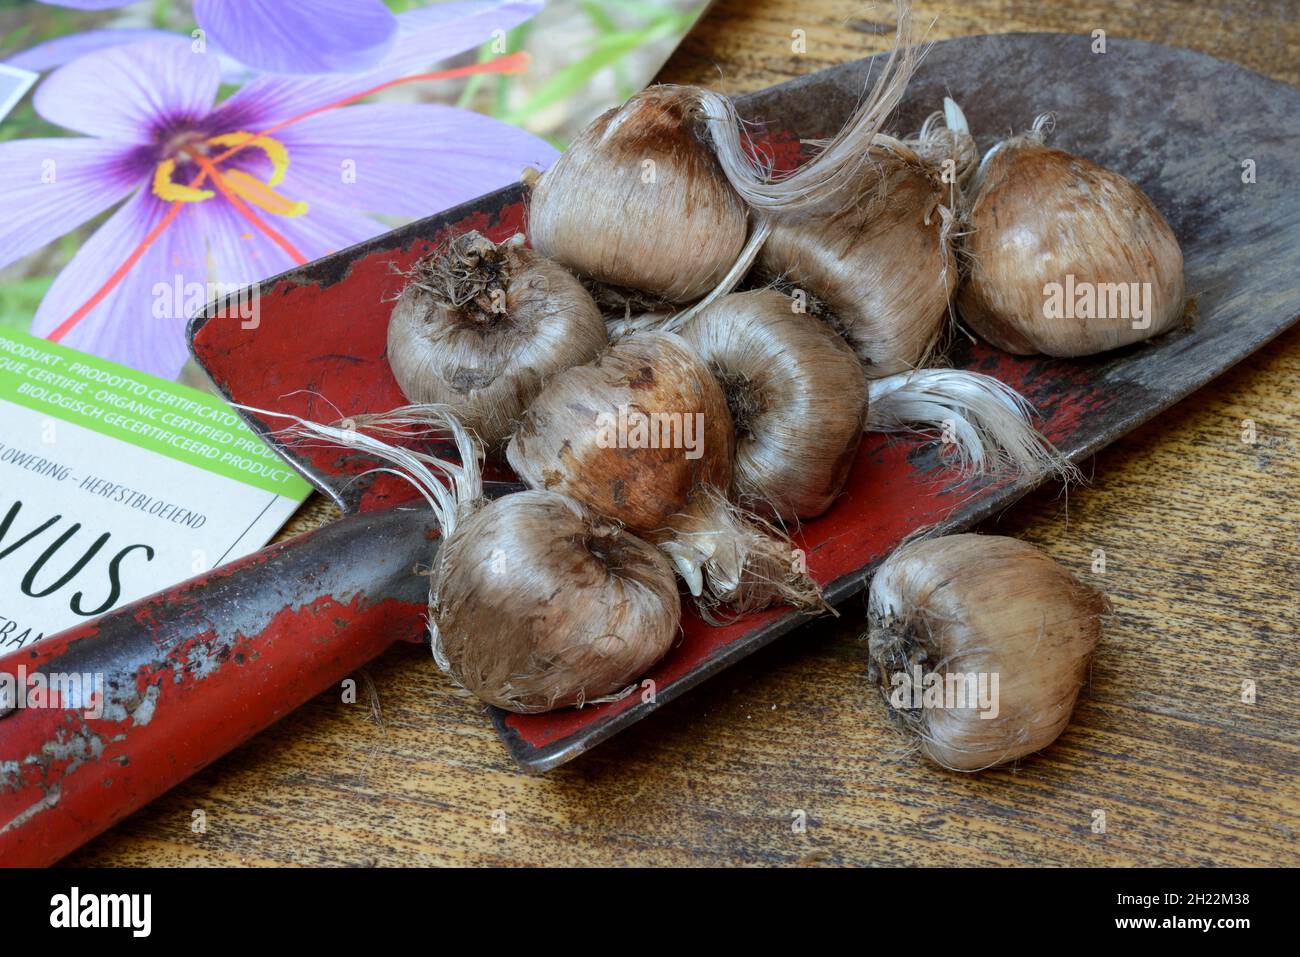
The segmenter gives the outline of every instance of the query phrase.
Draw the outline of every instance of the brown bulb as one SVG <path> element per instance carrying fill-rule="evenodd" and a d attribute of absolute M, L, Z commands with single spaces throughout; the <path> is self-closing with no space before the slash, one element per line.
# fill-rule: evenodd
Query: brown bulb
<path fill-rule="evenodd" d="M 856 456 L 866 420 L 868 394 L 861 363 L 843 340 L 826 324 L 799 309 L 797 301 L 773 288 L 724 296 L 693 317 L 680 331 L 721 383 L 732 416 L 736 445 L 732 479 L 733 495 L 739 503 L 789 522 L 818 515 L 830 506 L 843 487 Z"/>
<path fill-rule="evenodd" d="M 1181 322 L 1185 308 L 1183 258 L 1177 239 L 1158 209 L 1138 187 L 1122 176 L 1081 157 L 1043 145 L 1037 132 L 1004 142 L 987 154 L 977 174 L 964 245 L 971 273 L 957 296 L 963 321 L 995 347 L 1017 354 L 1041 353 L 1068 358 L 1099 353 L 1161 334 Z"/>
<path fill-rule="evenodd" d="M 693 302 L 720 287 L 733 268 L 737 279 L 752 262 L 755 247 L 767 233 L 759 228 L 749 235 L 748 210 L 774 216 L 834 201 L 844 184 L 853 180 L 884 121 L 901 98 L 917 61 L 911 42 L 911 10 L 906 0 L 896 0 L 897 23 L 895 44 L 869 89 L 862 89 L 857 108 L 834 134 L 817 146 L 812 157 L 795 171 L 776 171 L 769 155 L 751 141 L 750 129 L 728 97 L 699 87 L 667 85 L 653 86 L 596 119 L 536 182 L 530 207 L 530 238 L 538 250 L 591 280 L 648 293 L 670 303 Z"/>
<path fill-rule="evenodd" d="M 480 444 L 445 406 L 417 405 L 352 418 L 346 428 L 294 418 L 286 433 L 334 443 L 373 456 L 413 485 L 436 515 L 443 537 L 429 568 L 428 620 L 434 658 L 460 684 L 486 702 L 511 711 L 534 712 L 593 702 L 623 690 L 668 651 L 677 633 L 681 605 L 671 564 L 661 551 L 567 497 L 547 491 L 523 491 L 490 501 L 483 496 Z M 453 461 L 387 441 L 431 437 L 450 438 L 457 450 Z"/>
<path fill-rule="evenodd" d="M 667 652 L 678 634 L 680 600 L 671 564 L 657 549 L 616 525 L 595 518 L 577 503 L 554 493 L 528 490 L 489 502 L 461 521 L 437 559 L 430 613 L 435 655 L 457 681 L 487 703 L 515 712 L 534 712 L 587 703 L 624 690 Z"/>
<path fill-rule="evenodd" d="M 476 232 L 463 233 L 416 265 L 391 314 L 388 330 L 388 359 L 399 386 L 411 402 L 444 404 L 489 447 L 501 443 L 548 377 L 560 370 L 589 361 L 606 345 L 606 334 L 599 310 L 581 283 L 565 269 L 522 246 L 522 236 L 498 245 Z"/>
<path fill-rule="evenodd" d="M 581 275 L 604 283 L 645 291 L 670 302 L 689 302 L 714 289 L 736 260 L 748 234 L 745 205 L 724 174 L 702 128 L 698 98 L 694 88 L 666 85 L 650 88 L 595 119 L 541 177 L 531 194 L 528 234 L 535 249 Z"/>
<path fill-rule="evenodd" d="M 668 553 L 708 616 L 718 603 L 740 613 L 783 601 L 807 608 L 824 608 L 817 585 L 809 578 L 794 547 L 785 536 L 728 501 L 734 443 L 732 422 L 725 396 L 709 368 L 680 336 L 667 332 L 640 332 L 622 337 L 595 361 L 558 374 L 529 407 L 507 448 L 507 460 L 528 485 L 569 495 L 608 519 L 621 522 Z"/>
<path fill-rule="evenodd" d="M 941 180 L 941 167 L 897 140 L 891 147 L 874 147 L 857 180 L 830 200 L 808 210 L 773 218 L 773 229 L 756 261 L 760 273 L 790 285 L 810 299 L 810 308 L 823 307 L 825 316 L 859 355 L 870 377 L 881 377 L 921 366 L 945 329 L 951 295 L 957 283 L 957 270 L 951 244 L 956 187 Z"/>
<path fill-rule="evenodd" d="M 724 395 L 705 365 L 679 336 L 655 331 L 627 336 L 590 364 L 569 369 L 552 380 L 527 410 L 507 448 L 508 462 L 529 486 L 560 492 L 581 501 L 599 513 L 642 533 L 664 528 L 685 507 L 697 486 L 729 487 L 734 436 Z"/>
<path fill-rule="evenodd" d="M 920 540 L 900 547 L 877 570 L 871 583 L 868 613 L 870 672 L 900 724 L 930 759 L 952 770 L 976 771 L 1020 758 L 1049 746 L 1067 725 L 1078 695 L 1088 678 L 1090 658 L 1101 634 L 1102 617 L 1109 611 L 1106 598 L 1032 545 L 1007 537 L 966 534 Z"/>

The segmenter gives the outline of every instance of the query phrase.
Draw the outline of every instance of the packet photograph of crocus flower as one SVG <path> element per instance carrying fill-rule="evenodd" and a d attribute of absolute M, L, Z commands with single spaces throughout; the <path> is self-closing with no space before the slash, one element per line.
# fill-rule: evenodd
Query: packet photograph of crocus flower
<path fill-rule="evenodd" d="M 1300 337 L 1300 17 L 1284 2 L 1239 17 L 1234 0 L 1178 5 L 861 0 L 36 0 L 0 3 L 0 868 L 0 897 L 37 930 L 180 938 L 192 895 L 223 893 L 232 868 L 312 868 L 289 899 L 380 898 L 395 868 L 892 868 L 872 889 L 898 907 L 980 866 L 974 900 L 1071 898 L 1082 928 L 1240 931 L 1269 922 L 1259 870 L 1300 865 L 1294 583 L 1300 580 Z M 247 906 L 268 920 L 289 902 L 280 881 Z"/>

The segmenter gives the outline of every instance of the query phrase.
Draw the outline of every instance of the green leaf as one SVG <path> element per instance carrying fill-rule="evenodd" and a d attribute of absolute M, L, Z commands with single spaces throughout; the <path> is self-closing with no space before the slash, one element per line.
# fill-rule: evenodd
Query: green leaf
<path fill-rule="evenodd" d="M 471 106 L 477 93 L 487 78 L 485 74 L 476 74 L 469 78 L 456 103 L 457 107 L 467 109 Z M 483 63 L 493 58 L 491 40 L 481 45 L 479 49 L 476 62 Z"/>
<path fill-rule="evenodd" d="M 519 124 L 530 116 L 575 94 L 590 82 L 595 75 L 616 63 L 628 54 L 645 44 L 681 32 L 683 17 L 673 16 L 634 30 L 623 31 L 599 37 L 588 54 L 558 71 L 535 91 L 525 104 L 501 117 L 507 122 Z"/>
<path fill-rule="evenodd" d="M 603 33 L 617 32 L 620 28 L 597 0 L 584 0 L 581 4 L 583 10 L 592 21 L 598 32 Z"/>
<path fill-rule="evenodd" d="M 12 48 L 20 45 L 27 36 L 33 32 L 34 25 L 29 23 L 21 26 L 0 38 L 0 51 L 3 51 L 3 55 L 7 56 Z"/>

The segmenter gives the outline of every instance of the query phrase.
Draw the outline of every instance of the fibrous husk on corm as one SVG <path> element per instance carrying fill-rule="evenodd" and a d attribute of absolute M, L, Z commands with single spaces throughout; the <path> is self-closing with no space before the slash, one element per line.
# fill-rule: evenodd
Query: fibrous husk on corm
<path fill-rule="evenodd" d="M 842 489 L 859 447 L 867 413 L 867 389 L 860 362 L 831 327 L 799 309 L 796 301 L 771 288 L 723 296 L 695 316 L 680 331 L 710 368 L 721 385 L 731 413 L 737 443 L 732 476 L 733 496 L 739 503 L 790 522 L 819 515 L 828 508 Z"/>
<path fill-rule="evenodd" d="M 949 127 L 935 115 L 911 141 L 877 135 L 855 179 L 816 206 L 771 217 L 771 232 L 757 258 L 758 273 L 782 282 L 813 303 L 858 353 L 870 377 L 881 377 L 913 369 L 925 363 L 947 327 L 951 298 L 959 277 L 953 246 L 961 201 L 961 182 L 973 166 L 974 146 L 959 108 L 948 100 Z"/>

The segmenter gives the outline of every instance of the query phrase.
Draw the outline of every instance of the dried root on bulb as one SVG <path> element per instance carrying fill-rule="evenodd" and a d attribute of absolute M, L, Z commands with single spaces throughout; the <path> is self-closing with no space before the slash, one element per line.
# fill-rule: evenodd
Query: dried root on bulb
<path fill-rule="evenodd" d="M 803 554 L 783 531 L 730 501 L 720 489 L 704 487 L 698 489 L 685 509 L 673 517 L 669 530 L 647 533 L 672 560 L 697 601 L 702 617 L 711 624 L 720 624 L 736 616 L 765 608 L 779 601 L 806 611 L 821 611 L 839 615 L 824 599 L 815 582 L 808 576 Z"/>
<path fill-rule="evenodd" d="M 931 368 L 870 380 L 866 431 L 879 432 L 928 431 L 939 435 L 962 474 L 969 478 L 992 476 L 1015 479 L 1055 477 L 1065 481 L 1081 481 L 1078 470 L 1032 424 L 1033 408 L 1021 394 L 994 377 L 968 371 Z"/>

